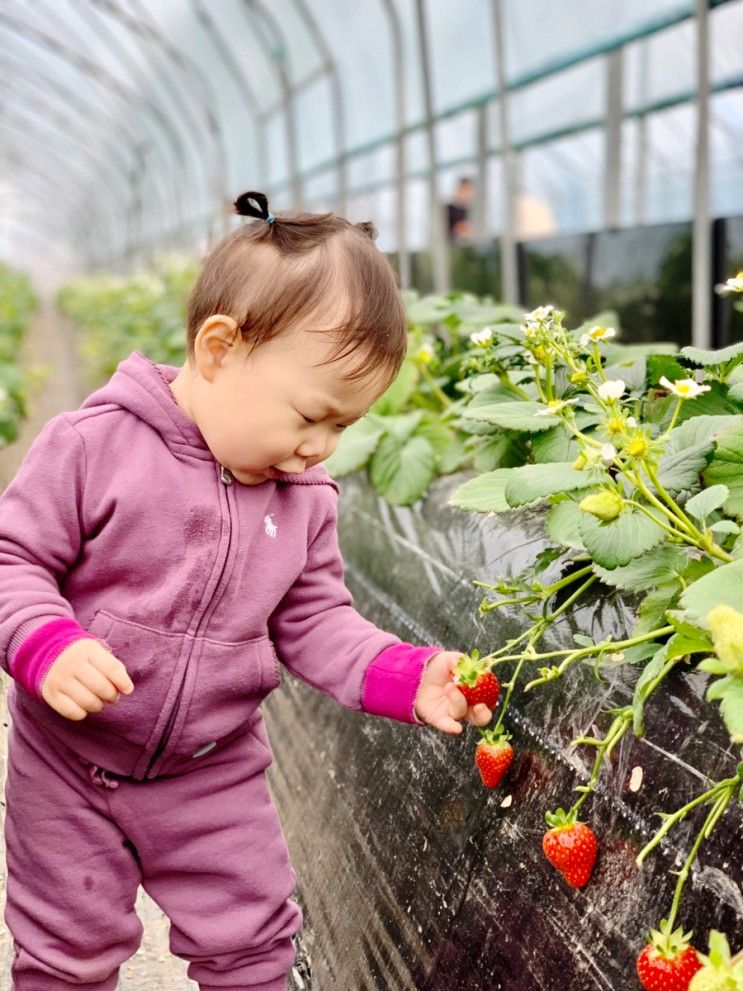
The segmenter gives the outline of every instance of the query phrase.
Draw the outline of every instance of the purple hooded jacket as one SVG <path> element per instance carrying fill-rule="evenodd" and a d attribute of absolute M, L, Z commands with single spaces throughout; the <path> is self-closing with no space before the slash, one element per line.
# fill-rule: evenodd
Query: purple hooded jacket
<path fill-rule="evenodd" d="M 338 487 L 321 465 L 254 486 L 242 486 L 215 460 L 198 428 L 179 407 L 169 387 L 178 370 L 133 352 L 118 368 L 108 383 L 89 397 L 78 410 L 59 414 L 44 426 L 0 500 L 0 664 L 17 681 L 10 706 L 14 719 L 31 718 L 82 758 L 118 774 L 147 778 L 263 721 L 258 706 L 280 682 L 279 658 L 294 675 L 351 709 L 421 725 L 413 710 L 425 663 L 441 647 L 409 645 L 360 616 L 344 583 L 336 529 Z M 45 672 L 65 647 L 82 636 L 97 639 L 125 664 L 135 691 L 78 722 L 63 718 L 42 700 L 39 689 Z"/>

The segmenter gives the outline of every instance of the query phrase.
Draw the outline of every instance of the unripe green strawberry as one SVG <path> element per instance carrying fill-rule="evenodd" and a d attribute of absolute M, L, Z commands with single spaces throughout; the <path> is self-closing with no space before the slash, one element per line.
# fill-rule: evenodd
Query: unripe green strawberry
<path fill-rule="evenodd" d="M 499 785 L 509 768 L 513 758 L 513 749 L 509 741 L 510 735 L 501 731 L 486 730 L 481 732 L 481 738 L 477 745 L 475 753 L 475 762 L 485 787 L 494 788 Z"/>
<path fill-rule="evenodd" d="M 600 492 L 587 495 L 579 504 L 579 508 L 584 512 L 589 513 L 604 521 L 610 521 L 615 519 L 621 514 L 624 504 L 624 500 L 617 492 L 605 490 Z"/>
<path fill-rule="evenodd" d="M 583 887 L 591 877 L 598 853 L 598 841 L 590 827 L 572 817 L 561 808 L 554 813 L 546 813 L 546 820 L 553 827 L 544 834 L 542 842 L 543 851 L 549 862 L 559 870 L 569 885 L 578 888 Z"/>
<path fill-rule="evenodd" d="M 688 987 L 688 991 L 735 991 L 742 986 L 737 984 L 734 977 L 719 972 L 708 968 L 703 968 L 694 975 Z"/>
<path fill-rule="evenodd" d="M 667 920 L 662 920 L 658 930 L 653 930 L 648 934 L 649 941 L 638 956 L 636 965 L 637 973 L 645 991 L 689 991 L 690 982 L 694 976 L 703 966 L 695 948 L 688 943 L 692 933 L 684 934 L 682 929 L 671 930 Z"/>
<path fill-rule="evenodd" d="M 476 651 L 472 656 L 466 655 L 459 659 L 452 673 L 452 680 L 465 697 L 469 706 L 473 706 L 479 703 L 483 703 L 491 710 L 496 707 L 500 694 L 500 684 L 496 676 L 479 657 Z"/>
<path fill-rule="evenodd" d="M 735 676 L 743 676 L 743 614 L 724 604 L 719 604 L 708 613 L 708 621 L 716 653 L 729 669 L 729 673 Z"/>
<path fill-rule="evenodd" d="M 709 955 L 697 954 L 703 967 L 693 977 L 689 985 L 689 991 L 743 991 L 743 959 L 737 959 L 733 960 L 726 936 L 722 932 L 712 929 L 709 934 Z"/>

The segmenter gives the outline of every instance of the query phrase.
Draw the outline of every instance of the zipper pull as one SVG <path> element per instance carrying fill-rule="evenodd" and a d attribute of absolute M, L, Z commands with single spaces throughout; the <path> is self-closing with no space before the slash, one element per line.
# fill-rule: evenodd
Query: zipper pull
<path fill-rule="evenodd" d="M 229 470 L 223 466 L 220 465 L 220 477 L 222 482 L 226 485 L 232 484 L 233 478 Z"/>

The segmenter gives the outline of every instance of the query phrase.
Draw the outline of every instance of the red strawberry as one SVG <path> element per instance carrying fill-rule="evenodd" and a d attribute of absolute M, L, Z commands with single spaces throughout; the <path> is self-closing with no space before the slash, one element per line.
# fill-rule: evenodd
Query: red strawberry
<path fill-rule="evenodd" d="M 546 813 L 547 822 L 553 827 L 544 834 L 542 844 L 547 859 L 562 873 L 564 878 L 572 887 L 580 888 L 586 885 L 591 876 L 598 853 L 598 843 L 595 834 L 586 824 L 575 819 L 575 813 L 571 814 L 560 808 L 554 813 Z"/>
<path fill-rule="evenodd" d="M 479 657 L 479 651 L 473 651 L 471 655 L 465 655 L 459 659 L 452 673 L 452 678 L 457 687 L 464 695 L 469 706 L 473 706 L 479 703 L 483 703 L 491 710 L 496 707 L 500 694 L 500 685 L 496 676 Z"/>
<path fill-rule="evenodd" d="M 692 933 L 684 934 L 681 927 L 672 932 L 668 920 L 662 920 L 658 930 L 651 930 L 648 936 L 649 941 L 637 958 L 637 973 L 645 991 L 687 991 L 692 977 L 703 967 L 695 949 L 689 943 Z"/>
<path fill-rule="evenodd" d="M 494 788 L 499 785 L 511 764 L 513 757 L 513 749 L 509 741 L 510 735 L 502 731 L 486 730 L 481 732 L 481 738 L 477 745 L 475 753 L 475 761 L 485 787 Z"/>

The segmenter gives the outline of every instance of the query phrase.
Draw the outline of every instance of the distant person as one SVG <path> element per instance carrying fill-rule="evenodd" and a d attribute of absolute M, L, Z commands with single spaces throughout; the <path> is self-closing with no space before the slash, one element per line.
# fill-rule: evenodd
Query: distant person
<path fill-rule="evenodd" d="M 470 212 L 474 197 L 475 189 L 473 180 L 465 176 L 459 178 L 453 197 L 453 201 L 447 204 L 448 232 L 450 241 L 464 243 L 469 242 L 472 237 L 472 222 L 470 218 Z"/>

